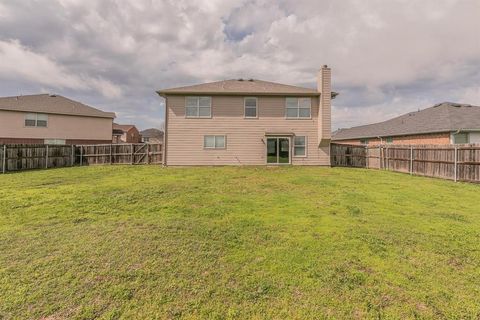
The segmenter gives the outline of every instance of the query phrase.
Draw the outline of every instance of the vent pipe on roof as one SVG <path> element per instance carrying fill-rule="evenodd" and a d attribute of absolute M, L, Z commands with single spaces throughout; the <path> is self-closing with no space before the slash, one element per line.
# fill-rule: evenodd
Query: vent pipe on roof
<path fill-rule="evenodd" d="M 237 80 L 239 81 L 243 81 L 245 80 L 241 78 L 239 79 Z"/>

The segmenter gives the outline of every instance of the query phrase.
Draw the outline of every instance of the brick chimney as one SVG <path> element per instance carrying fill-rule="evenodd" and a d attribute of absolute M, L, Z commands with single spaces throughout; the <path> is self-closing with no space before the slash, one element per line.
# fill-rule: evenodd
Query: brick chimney
<path fill-rule="evenodd" d="M 317 83 L 317 89 L 321 94 L 319 104 L 318 127 L 319 145 L 322 147 L 328 146 L 330 142 L 331 138 L 331 102 L 332 98 L 331 87 L 331 69 L 325 64 L 320 70 L 318 74 Z"/>

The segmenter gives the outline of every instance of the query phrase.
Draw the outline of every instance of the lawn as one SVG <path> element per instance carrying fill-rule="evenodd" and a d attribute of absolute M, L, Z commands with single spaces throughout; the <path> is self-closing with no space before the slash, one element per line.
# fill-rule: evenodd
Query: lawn
<path fill-rule="evenodd" d="M 381 171 L 357 169 L 289 167 L 273 168 L 163 168 L 155 166 L 105 166 L 47 170 L 0 175 L 0 319 L 147 319 L 151 318 L 224 319 L 419 318 L 480 318 L 480 186 L 425 178 Z"/>

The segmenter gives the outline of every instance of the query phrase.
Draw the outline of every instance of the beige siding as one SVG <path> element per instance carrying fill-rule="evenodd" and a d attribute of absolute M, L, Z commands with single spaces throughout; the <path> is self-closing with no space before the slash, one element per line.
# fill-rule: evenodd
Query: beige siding
<path fill-rule="evenodd" d="M 238 96 L 212 96 L 212 118 L 206 119 L 185 119 L 185 96 L 167 96 L 167 133 L 166 137 L 167 151 L 167 165 L 266 165 L 266 144 L 265 133 L 280 132 L 284 133 L 289 132 L 299 136 L 307 135 L 307 157 L 291 157 L 293 165 L 329 165 L 329 147 L 318 148 L 318 118 L 319 103 L 318 98 L 312 98 L 312 118 L 307 120 L 285 120 L 285 97 L 258 97 L 258 119 L 244 119 L 244 97 Z M 227 143 L 226 150 L 204 150 L 203 145 L 204 135 L 226 135 Z"/>
<path fill-rule="evenodd" d="M 113 119 L 109 118 L 104 118 L 77 116 L 72 116 L 52 114 L 48 114 L 48 127 L 44 128 L 38 127 L 25 127 L 25 117 L 26 113 L 22 112 L 0 110 L 0 137 L 5 138 L 42 139 L 65 139 L 88 140 L 112 140 L 112 125 Z"/>

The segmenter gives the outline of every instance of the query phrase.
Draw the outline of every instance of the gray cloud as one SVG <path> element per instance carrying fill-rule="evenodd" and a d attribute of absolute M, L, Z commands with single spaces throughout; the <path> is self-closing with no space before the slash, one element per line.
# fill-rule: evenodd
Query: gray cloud
<path fill-rule="evenodd" d="M 328 64 L 333 68 L 334 89 L 342 93 L 334 103 L 334 128 L 349 126 L 380 120 L 446 100 L 480 104 L 480 43 L 478 39 L 480 2 L 476 0 L 392 0 L 342 1 L 284 0 L 278 1 L 256 0 L 164 0 L 142 0 L 131 2 L 112 0 L 28 0 L 20 1 L 8 0 L 0 3 L 0 95 L 14 95 L 49 91 L 66 95 L 105 110 L 117 112 L 119 122 L 132 122 L 143 128 L 161 125 L 164 107 L 163 101 L 154 94 L 155 89 L 237 77 L 249 77 L 315 87 L 316 72 L 321 65 Z"/>

